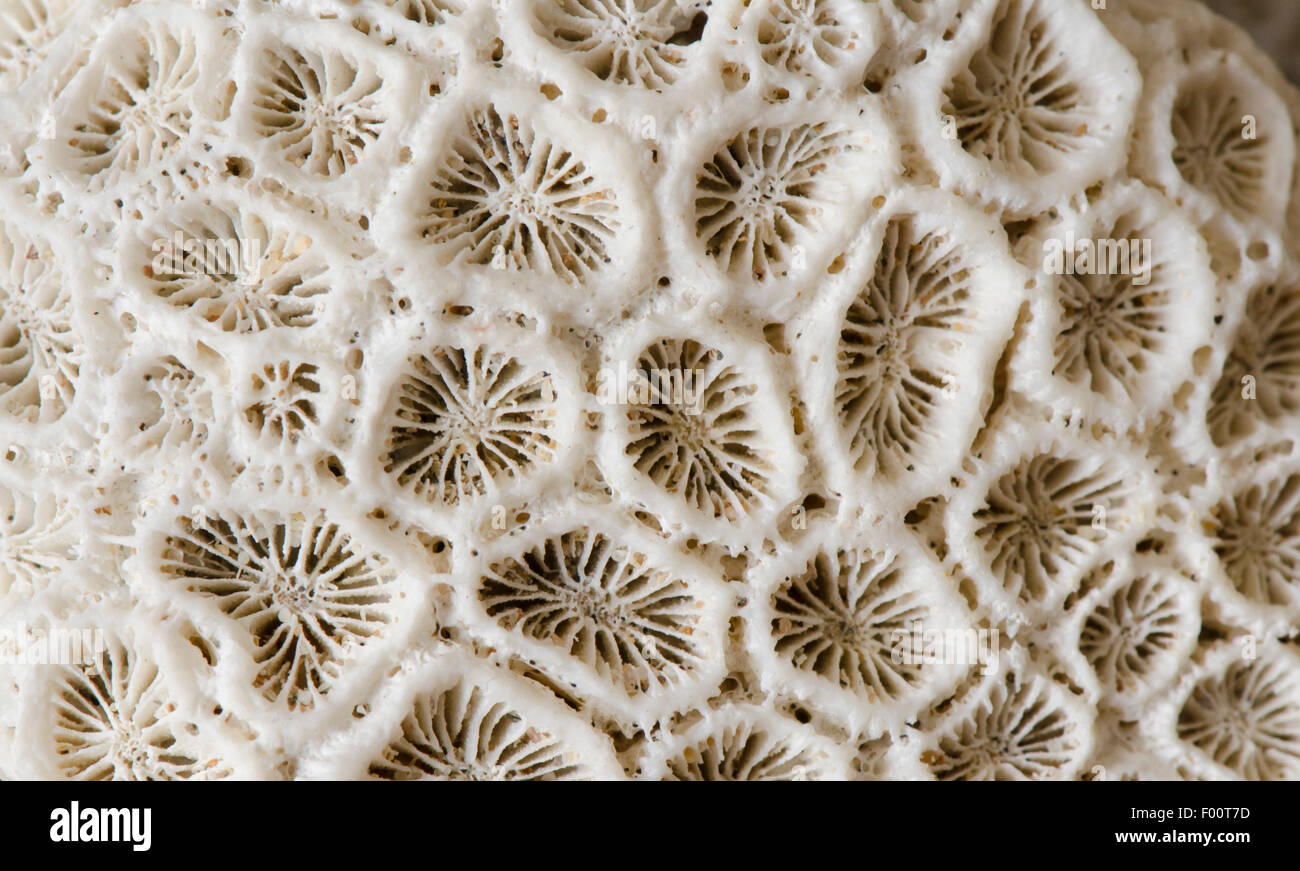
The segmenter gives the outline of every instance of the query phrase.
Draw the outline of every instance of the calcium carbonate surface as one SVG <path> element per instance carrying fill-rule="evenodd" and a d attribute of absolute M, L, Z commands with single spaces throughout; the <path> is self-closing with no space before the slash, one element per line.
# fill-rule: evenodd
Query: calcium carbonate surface
<path fill-rule="evenodd" d="M 1300 96 L 1236 28 L 1183 0 L 0 0 L 0 778 L 1300 779 L 1300 205 L 1295 168 Z"/>

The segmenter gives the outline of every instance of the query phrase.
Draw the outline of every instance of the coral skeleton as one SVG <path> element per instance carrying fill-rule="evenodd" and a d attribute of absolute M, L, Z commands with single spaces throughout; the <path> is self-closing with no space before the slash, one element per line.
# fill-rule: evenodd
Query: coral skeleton
<path fill-rule="evenodd" d="M 1300 94 L 1245 33 L 1192 0 L 105 0 L 0 0 L 0 779 L 904 780 L 1300 779 Z"/>

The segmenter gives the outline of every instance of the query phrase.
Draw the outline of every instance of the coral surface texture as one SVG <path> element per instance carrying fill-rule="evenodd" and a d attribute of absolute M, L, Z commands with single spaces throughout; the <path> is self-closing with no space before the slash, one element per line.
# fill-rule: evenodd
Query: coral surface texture
<path fill-rule="evenodd" d="M 1187 0 L 0 0 L 0 779 L 938 779 L 1121 780 L 1300 779 L 1300 94 L 1242 30 Z"/>

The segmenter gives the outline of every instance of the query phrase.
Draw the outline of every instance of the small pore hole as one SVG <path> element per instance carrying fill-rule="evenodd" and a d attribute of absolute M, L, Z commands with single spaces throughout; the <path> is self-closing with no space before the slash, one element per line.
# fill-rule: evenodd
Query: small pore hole
<path fill-rule="evenodd" d="M 669 44 L 681 46 L 694 44 L 700 40 L 708 20 L 707 13 L 701 11 L 696 14 L 686 28 L 672 35 L 668 40 Z"/>

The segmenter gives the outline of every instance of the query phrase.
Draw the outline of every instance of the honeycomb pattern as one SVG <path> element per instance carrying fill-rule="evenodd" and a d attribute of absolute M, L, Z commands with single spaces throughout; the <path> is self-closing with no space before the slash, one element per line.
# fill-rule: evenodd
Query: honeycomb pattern
<path fill-rule="evenodd" d="M 1300 779 L 1300 249 L 1300 188 L 1295 141 L 1300 95 L 1244 37 L 1192 2 L 1133 0 L 939 0 L 385 0 L 368 3 L 13 0 L 0 25 L 0 268 L 0 712 L 0 779 L 943 780 Z"/>

